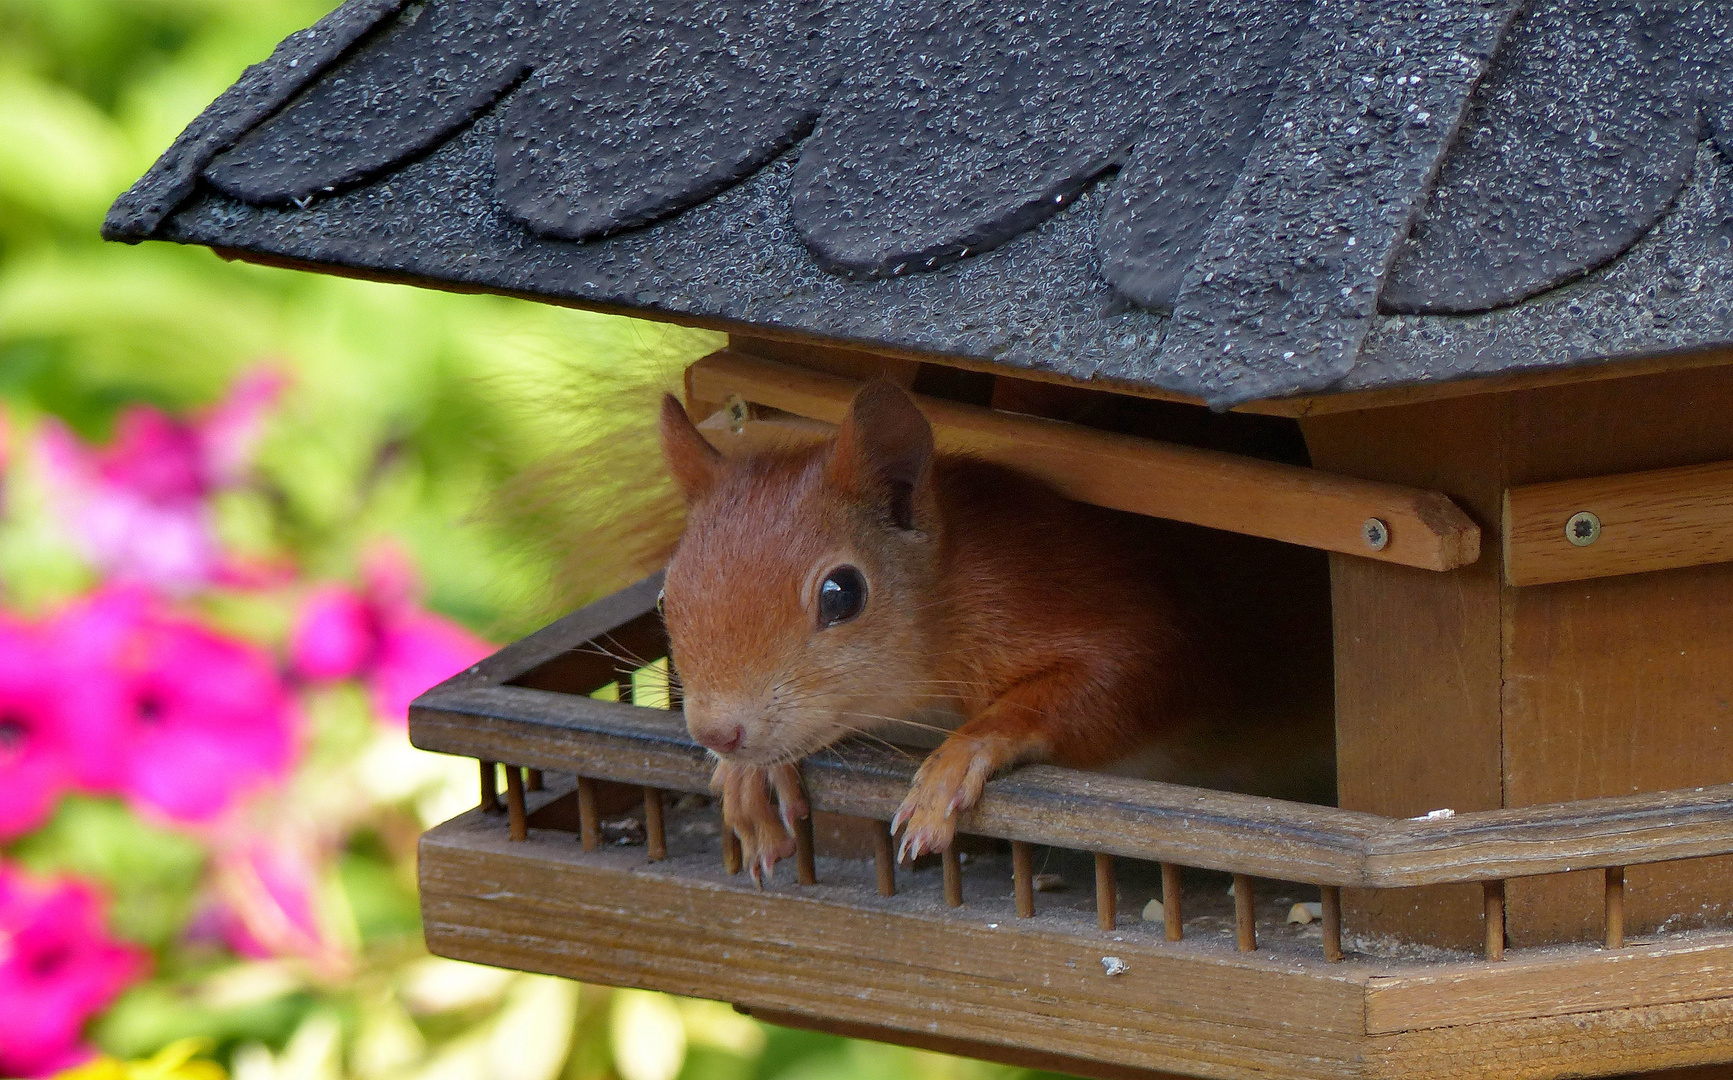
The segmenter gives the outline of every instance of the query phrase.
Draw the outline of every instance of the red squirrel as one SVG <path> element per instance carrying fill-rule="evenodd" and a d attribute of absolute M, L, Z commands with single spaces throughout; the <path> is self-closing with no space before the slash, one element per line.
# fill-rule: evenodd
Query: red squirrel
<path fill-rule="evenodd" d="M 725 825 L 740 836 L 748 868 L 760 883 L 793 851 L 792 824 L 808 813 L 796 770 L 800 759 L 856 732 L 894 734 L 917 717 L 949 717 L 955 726 L 921 766 L 893 822 L 903 859 L 948 848 L 959 820 L 997 771 L 1028 761 L 1095 769 L 1138 756 L 1181 757 L 1213 686 L 1160 551 L 1144 546 L 1130 516 L 1072 502 L 1043 483 L 1000 466 L 936 452 L 931 426 L 908 394 L 886 381 L 859 390 L 834 437 L 818 445 L 725 458 L 707 442 L 672 395 L 664 399 L 660 431 L 666 463 L 689 507 L 686 529 L 667 568 L 663 609 L 690 732 L 718 758 L 713 784 L 722 797 Z"/>

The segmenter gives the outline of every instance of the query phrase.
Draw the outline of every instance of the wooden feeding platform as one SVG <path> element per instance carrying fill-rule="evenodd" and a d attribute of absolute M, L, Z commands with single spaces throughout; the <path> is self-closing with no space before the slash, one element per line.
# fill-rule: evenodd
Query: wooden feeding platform
<path fill-rule="evenodd" d="M 1107 1077 L 1157 1070 L 1205 1076 L 1427 1077 L 1589 1075 L 1726 1061 L 1733 1022 L 1733 933 L 1708 930 L 1626 937 L 1622 923 L 1624 868 L 1733 853 L 1733 785 L 1413 820 L 1037 766 L 995 780 L 963 825 L 970 855 L 895 867 L 885 826 L 907 789 L 915 761 L 868 745 L 847 745 L 807 760 L 801 771 L 820 828 L 804 830 L 795 872 L 761 891 L 741 872 L 706 793 L 711 764 L 669 705 L 654 577 L 551 625 L 420 698 L 411 713 L 414 744 L 481 760 L 481 805 L 427 834 L 421 848 L 421 883 L 428 947 L 453 958 L 730 1001 L 770 1019 Z M 1473 882 L 1484 888 L 1486 947 L 1480 956 L 1382 939 L 1342 939 L 1340 890 L 1396 890 Z M 1505 881 L 1587 869 L 1604 870 L 1603 941 L 1506 950 L 1502 925 Z M 1318 897 L 1318 921 L 1288 925 L 1290 905 Z M 1160 923 L 1138 916 L 1147 899 L 1166 900 Z"/>

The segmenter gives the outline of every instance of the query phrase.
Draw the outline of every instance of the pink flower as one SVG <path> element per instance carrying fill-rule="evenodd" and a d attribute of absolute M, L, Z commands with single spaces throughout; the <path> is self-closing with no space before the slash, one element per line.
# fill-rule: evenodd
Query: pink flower
<path fill-rule="evenodd" d="M 400 722 L 406 721 L 409 702 L 420 693 L 472 665 L 493 651 L 490 645 L 453 621 L 420 608 L 414 572 L 405 556 L 397 548 L 382 548 L 372 553 L 364 569 L 364 586 L 358 591 L 343 585 L 326 585 L 314 591 L 303 604 L 291 642 L 291 660 L 296 671 L 310 680 L 364 679 L 381 716 Z"/>
<path fill-rule="evenodd" d="M 323 977 L 341 981 L 352 969 L 350 953 L 320 919 L 316 902 L 320 865 L 313 847 L 298 836 L 279 829 L 279 835 L 270 838 L 250 836 L 217 854 L 214 878 L 222 906 L 216 911 L 217 926 L 226 942 L 237 954 L 254 959 L 294 955 L 308 960 Z"/>
<path fill-rule="evenodd" d="M 92 790 L 114 790 L 172 820 L 185 823 L 208 821 L 229 807 L 240 795 L 285 775 L 294 757 L 293 712 L 288 692 L 270 657 L 255 646 L 220 635 L 165 608 L 141 588 L 116 586 L 95 594 L 58 617 L 54 630 L 56 646 L 76 671 L 87 674 L 76 682 L 70 728 L 75 734 L 74 774 Z"/>
<path fill-rule="evenodd" d="M 188 589 L 224 578 L 225 567 L 212 522 L 209 496 L 242 481 L 265 420 L 284 387 L 281 375 L 261 368 L 239 378 L 224 401 L 188 422 L 173 418 L 153 407 L 135 404 L 120 414 L 114 439 L 107 447 L 93 451 L 57 420 L 46 423 L 37 442 L 63 517 L 68 521 L 81 548 L 100 570 L 120 580 L 145 582 L 170 590 Z"/>
<path fill-rule="evenodd" d="M 55 656 L 39 631 L 0 614 L 0 839 L 10 839 L 41 824 L 70 780 L 64 685 L 67 674 L 56 670 Z"/>
<path fill-rule="evenodd" d="M 148 955 L 107 935 L 100 899 L 90 886 L 72 880 L 52 884 L 31 880 L 12 867 L 0 864 L 0 1076 L 39 1077 L 76 1063 L 90 1053 L 80 1043 L 83 1025 L 146 971 Z"/>

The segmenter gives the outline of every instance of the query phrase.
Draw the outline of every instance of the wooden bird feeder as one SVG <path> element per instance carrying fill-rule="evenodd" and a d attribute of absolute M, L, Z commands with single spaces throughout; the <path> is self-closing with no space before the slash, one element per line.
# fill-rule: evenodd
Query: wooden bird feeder
<path fill-rule="evenodd" d="M 686 371 L 687 407 L 724 453 L 825 433 L 864 379 L 889 378 L 914 392 L 941 445 L 1021 467 L 1078 500 L 1180 523 L 1256 599 L 1287 612 L 1259 709 L 1294 719 L 1294 752 L 1335 749 L 1333 806 L 1031 766 L 991 781 L 955 855 L 894 866 L 886 823 L 909 786 L 910 759 L 849 745 L 803 763 L 813 808 L 792 881 L 753 888 L 704 797 L 711 768 L 671 699 L 654 577 L 569 616 L 422 696 L 410 715 L 415 745 L 480 760 L 480 806 L 426 834 L 420 855 L 428 947 L 465 960 L 730 1001 L 771 1021 L 1104 1077 L 1566 1077 L 1733 1063 L 1733 166 L 1733 12 L 1718 4 L 1117 0 L 1029 12 L 982 2 L 892 5 L 353 0 L 248 71 L 114 207 L 106 235 L 209 245 L 228 257 L 459 290 L 485 290 L 726 330 L 730 344 Z"/>

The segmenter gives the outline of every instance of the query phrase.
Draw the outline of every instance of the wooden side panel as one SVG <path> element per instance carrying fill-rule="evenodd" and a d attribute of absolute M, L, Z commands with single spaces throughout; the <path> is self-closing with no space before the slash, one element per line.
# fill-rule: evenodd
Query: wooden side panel
<path fill-rule="evenodd" d="M 1474 566 L 1438 577 L 1347 558 L 1333 561 L 1341 805 L 1399 817 L 1446 807 L 1457 810 L 1526 805 L 1733 782 L 1733 566 L 1713 565 L 1573 583 L 1509 588 L 1490 553 Z M 1711 368 L 1619 381 L 1595 382 L 1301 421 L 1317 466 L 1337 472 L 1442 490 L 1486 526 L 1498 521 L 1504 488 L 1726 461 L 1733 453 L 1733 370 Z M 1629 872 L 1624 916 L 1633 935 L 1656 926 L 1699 926 L 1733 917 L 1733 862 L 1708 859 Z M 1598 938 L 1603 914 L 1599 873 L 1512 880 L 1507 893 L 1508 938 L 1516 946 Z M 1349 925 L 1463 947 L 1473 946 L 1479 906 L 1465 895 L 1442 909 L 1420 891 L 1371 901 L 1350 897 Z"/>
<path fill-rule="evenodd" d="M 1733 566 L 1723 564 L 1580 582 L 1507 589 L 1507 630 L 1504 689 L 1506 804 L 1514 806 L 1733 781 Z M 1511 398 L 1512 453 L 1509 480 L 1512 486 L 1703 464 L 1733 457 L 1733 370 L 1714 368 L 1640 379 L 1527 391 Z M 1630 870 L 1624 911 L 1629 932 L 1639 934 L 1664 922 L 1672 929 L 1719 922 L 1733 916 L 1733 860 L 1717 859 Z M 1509 892 L 1511 939 L 1514 945 L 1599 935 L 1600 874 L 1577 874 L 1512 883 Z"/>
<path fill-rule="evenodd" d="M 1416 1031 L 1371 1038 L 1366 1053 L 1366 1075 L 1412 1080 L 1553 1080 L 1560 1077 L 1593 1077 L 1727 1062 L 1733 1055 L 1733 997 L 1713 1000 Z M 1726 1065 L 1710 1076 L 1726 1077 Z M 1651 1080 L 1669 1080 L 1664 1073 Z"/>
<path fill-rule="evenodd" d="M 1502 804 L 1500 686 L 1500 586 L 1496 552 L 1488 551 L 1473 565 L 1443 575 L 1341 555 L 1331 556 L 1335 644 L 1339 803 L 1341 807 L 1406 818 L 1442 808 L 1463 811 L 1495 809 Z M 1300 422 L 1316 468 L 1442 491 L 1484 526 L 1496 522 L 1503 491 L 1500 399 L 1486 397 L 1311 418 Z M 1444 886 L 1379 892 L 1348 891 L 1343 900 L 1348 934 L 1390 935 L 1452 948 L 1475 949 L 1482 938 L 1483 904 L 1478 886 Z"/>
<path fill-rule="evenodd" d="M 1372 977 L 1367 986 L 1367 1032 L 1380 1034 L 1699 1001 L 1733 996 L 1733 934 L 1703 934 L 1645 946 L 1608 950 L 1592 946 L 1565 947 L 1540 953 L 1512 952 L 1504 963 L 1477 961 L 1433 965 L 1423 972 Z M 1733 1059 L 1733 1045 L 1726 1052 Z"/>
<path fill-rule="evenodd" d="M 678 859 L 646 868 L 634 854 L 601 852 L 585 857 L 570 841 L 511 844 L 497 826 L 471 813 L 424 836 L 420 864 L 424 921 L 429 948 L 449 957 L 624 986 L 636 986 L 1000 1046 L 1033 1046 L 1054 1054 L 1225 1080 L 1357 1076 L 1357 1048 L 1363 1036 L 1363 990 L 1352 978 L 1324 964 L 1272 963 L 1255 956 L 1236 963 L 1193 949 L 1117 941 L 1098 932 L 1083 934 L 1020 928 L 1014 933 L 971 913 L 938 908 L 911 911 L 903 899 L 879 903 L 842 890 L 755 889 L 739 879 L 705 880 L 676 875 Z M 1109 976 L 1100 960 L 1108 952 L 1123 959 L 1123 973 Z"/>

